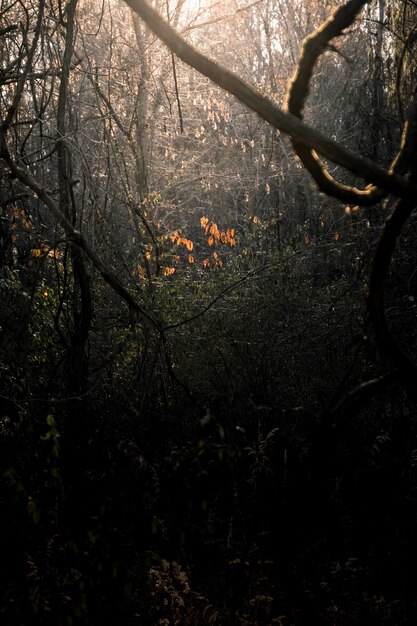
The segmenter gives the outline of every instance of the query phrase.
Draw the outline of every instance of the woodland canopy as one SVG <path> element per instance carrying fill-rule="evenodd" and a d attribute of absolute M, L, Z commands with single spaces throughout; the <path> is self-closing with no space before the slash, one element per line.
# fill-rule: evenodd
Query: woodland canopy
<path fill-rule="evenodd" d="M 412 0 L 198 0 L 0 0 L 0 426 L 1 582 L 0 622 L 9 625 L 232 626 L 375 625 L 399 626 L 417 623 L 417 431 L 416 426 L 417 270 L 417 4 Z"/>

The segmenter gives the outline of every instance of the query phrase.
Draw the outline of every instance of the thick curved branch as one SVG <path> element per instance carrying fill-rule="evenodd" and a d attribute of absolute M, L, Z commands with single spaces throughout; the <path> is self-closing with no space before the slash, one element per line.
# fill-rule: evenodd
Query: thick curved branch
<path fill-rule="evenodd" d="M 400 370 L 405 381 L 412 384 L 411 389 L 415 386 L 417 379 L 417 368 L 402 350 L 390 332 L 385 314 L 384 301 L 384 294 L 386 282 L 397 240 L 405 224 L 411 213 L 417 206 L 417 195 L 412 199 L 399 201 L 385 226 L 375 254 L 370 278 L 368 304 L 371 319 L 377 340 L 381 348 L 392 360 Z M 416 93 L 407 124 L 408 147 L 412 154 L 410 183 L 417 184 L 417 93 Z"/>
<path fill-rule="evenodd" d="M 302 152 L 304 163 L 316 179 L 323 191 L 351 203 L 362 204 L 373 203 L 390 192 L 401 198 L 391 218 L 387 223 L 376 253 L 370 283 L 369 307 L 378 342 L 385 349 L 402 371 L 414 377 L 416 369 L 391 336 L 386 322 L 383 301 L 384 288 L 395 244 L 405 222 L 416 205 L 417 194 L 416 133 L 416 111 L 414 110 L 404 130 L 400 152 L 388 172 L 367 159 L 361 158 L 300 121 L 303 104 L 308 92 L 308 86 L 316 60 L 330 40 L 351 24 L 367 0 L 352 0 L 342 7 L 317 31 L 306 40 L 300 65 L 290 90 L 289 105 L 292 112 L 286 113 L 231 72 L 208 58 L 186 42 L 143 0 L 124 0 L 169 47 L 182 60 L 227 91 L 278 129 L 290 135 L 298 151 Z M 364 190 L 347 187 L 335 182 L 321 165 L 312 149 L 375 185 Z M 412 177 L 407 182 L 396 173 L 405 172 L 414 158 Z"/>
<path fill-rule="evenodd" d="M 346 168 L 358 176 L 401 198 L 410 199 L 417 195 L 417 188 L 409 183 L 393 172 L 388 172 L 368 159 L 359 156 L 330 139 L 320 132 L 303 123 L 300 119 L 288 112 L 283 111 L 267 98 L 262 95 L 253 87 L 249 85 L 239 78 L 232 72 L 207 57 L 185 41 L 162 19 L 160 15 L 143 0 L 124 0 L 127 5 L 144 20 L 147 24 L 167 45 L 179 58 L 198 71 L 209 78 L 216 84 L 230 93 L 276 128 L 289 135 L 294 140 L 315 150 L 335 163 Z"/>
<path fill-rule="evenodd" d="M 329 45 L 330 41 L 335 37 L 341 35 L 346 28 L 351 25 L 360 9 L 366 4 L 367 0 L 352 0 L 337 10 L 336 10 L 324 24 L 305 39 L 300 60 L 289 90 L 288 105 L 288 111 L 302 120 L 303 110 L 309 91 L 309 86 L 317 60 Z M 293 145 L 296 152 L 303 164 L 313 177 L 322 192 L 345 203 L 367 206 L 374 204 L 387 195 L 387 190 L 376 186 L 369 186 L 363 190 L 342 184 L 335 180 L 320 161 L 315 151 L 294 140 Z M 400 152 L 392 163 L 389 171 L 399 174 L 405 174 L 411 151 L 405 149 L 407 142 L 405 128 Z"/>

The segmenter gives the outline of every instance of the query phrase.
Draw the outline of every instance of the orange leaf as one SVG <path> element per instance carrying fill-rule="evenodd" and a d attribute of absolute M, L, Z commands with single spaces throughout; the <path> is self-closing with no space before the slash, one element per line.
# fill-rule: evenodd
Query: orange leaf
<path fill-rule="evenodd" d="M 195 260 L 193 255 L 189 255 L 188 258 L 188 263 L 192 264 L 196 261 Z"/>
<path fill-rule="evenodd" d="M 165 267 L 164 270 L 164 275 L 168 276 L 173 275 L 176 271 L 176 269 L 172 267 Z"/>

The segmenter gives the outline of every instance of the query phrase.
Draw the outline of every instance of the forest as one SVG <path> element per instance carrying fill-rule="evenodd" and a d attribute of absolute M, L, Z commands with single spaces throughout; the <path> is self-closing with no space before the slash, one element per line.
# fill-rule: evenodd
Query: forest
<path fill-rule="evenodd" d="M 0 0 L 0 623 L 5 626 L 399 626 L 417 624 L 417 5 L 409 0 Z"/>

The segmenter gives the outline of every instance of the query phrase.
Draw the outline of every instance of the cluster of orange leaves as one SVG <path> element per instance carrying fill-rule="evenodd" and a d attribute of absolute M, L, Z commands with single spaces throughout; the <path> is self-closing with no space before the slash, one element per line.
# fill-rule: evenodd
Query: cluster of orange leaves
<path fill-rule="evenodd" d="M 171 236 L 172 242 L 177 245 L 184 245 L 190 253 L 193 250 L 194 246 L 193 242 L 189 239 L 182 237 L 177 230 Z M 173 275 L 177 270 L 173 267 L 165 267 L 163 271 L 164 275 L 168 276 Z M 174 254 L 173 259 L 174 264 L 180 264 L 180 256 Z M 196 261 L 192 254 L 188 254 L 188 263 L 192 264 Z"/>
<path fill-rule="evenodd" d="M 221 244 L 233 247 L 236 245 L 235 234 L 235 229 L 227 229 L 221 232 L 216 223 L 212 222 L 206 217 L 200 217 L 200 226 L 204 229 L 205 235 L 208 235 L 208 244 L 210 247 Z M 203 265 L 205 268 L 216 267 L 222 267 L 224 264 L 216 252 L 212 252 L 210 259 L 203 259 Z"/>
<path fill-rule="evenodd" d="M 185 245 L 187 249 L 191 252 L 193 249 L 193 243 L 191 240 L 184 238 L 179 235 L 178 231 L 175 231 L 171 236 L 172 241 L 177 245 Z"/>
<path fill-rule="evenodd" d="M 57 259 L 59 258 L 59 253 L 57 249 L 55 248 L 51 248 L 46 244 L 41 244 L 40 248 L 35 248 L 31 250 L 30 254 L 32 257 L 41 258 L 49 257 Z"/>
<path fill-rule="evenodd" d="M 235 229 L 228 229 L 221 232 L 216 223 L 212 222 L 206 217 L 200 218 L 200 224 L 208 238 L 208 244 L 210 247 L 221 244 L 233 247 L 236 245 L 235 234 Z M 191 240 L 181 236 L 178 231 L 174 231 L 171 236 L 172 241 L 176 246 L 184 245 L 189 253 L 187 260 L 189 264 L 195 264 L 195 257 L 191 253 L 195 247 Z M 213 252 L 209 258 L 203 260 L 203 268 L 223 267 L 223 263 L 217 252 Z M 163 274 L 166 276 L 172 276 L 176 271 L 176 267 L 163 267 Z M 179 255 L 173 255 L 172 260 L 173 264 L 179 265 L 181 258 Z M 149 258 L 149 253 L 145 256 Z"/>
<path fill-rule="evenodd" d="M 209 235 L 208 239 L 208 243 L 210 247 L 214 245 L 218 245 L 219 243 L 226 244 L 230 245 L 231 247 L 235 246 L 236 242 L 235 237 L 235 229 L 228 229 L 224 231 L 220 231 L 216 223 L 210 222 L 207 217 L 201 217 L 200 222 L 201 227 L 204 228 L 206 235 Z"/>

